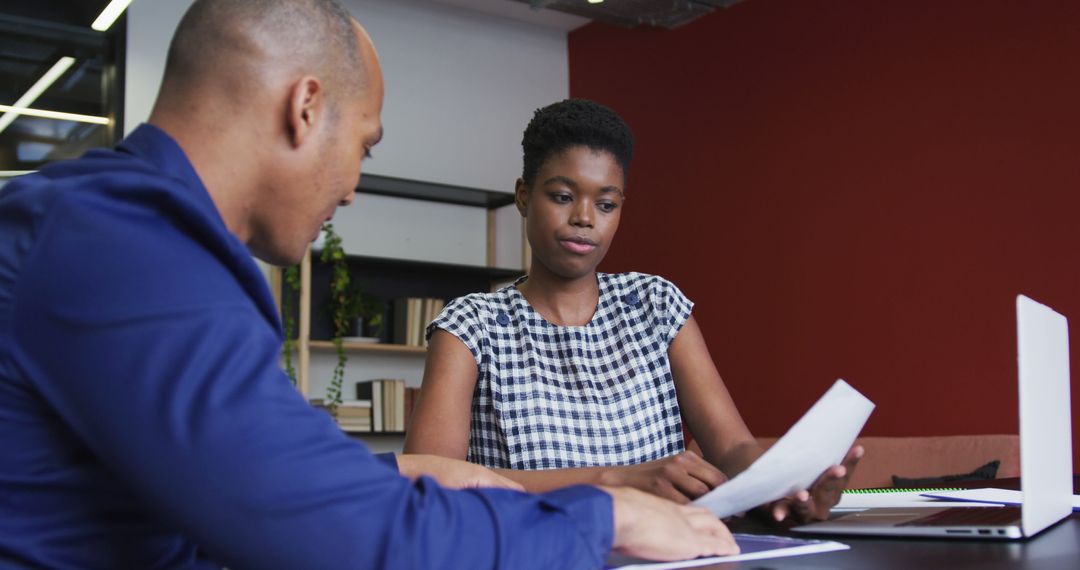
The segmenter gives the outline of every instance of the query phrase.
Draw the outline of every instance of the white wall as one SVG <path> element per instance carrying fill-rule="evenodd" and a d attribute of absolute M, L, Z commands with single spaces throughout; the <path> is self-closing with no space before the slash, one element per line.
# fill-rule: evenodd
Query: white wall
<path fill-rule="evenodd" d="M 344 0 L 346 4 L 371 34 L 384 67 L 386 98 L 383 119 L 387 135 L 374 152 L 375 159 L 366 164 L 367 172 L 428 181 L 510 192 L 521 169 L 520 142 L 522 130 L 536 108 L 569 96 L 566 31 L 425 0 Z M 129 130 L 148 117 L 159 84 L 169 39 L 191 0 L 139 0 L 130 6 L 128 16 L 128 53 L 125 100 L 125 129 Z"/>
<path fill-rule="evenodd" d="M 536 108 L 567 97 L 569 90 L 566 33 L 557 30 L 453 7 L 421 1 L 351 0 L 349 4 L 371 35 L 382 60 L 386 84 L 386 100 L 383 118 L 386 135 L 368 168 L 374 173 L 510 192 L 521 169 L 521 132 Z"/>
<path fill-rule="evenodd" d="M 140 0 L 131 3 L 127 12 L 127 56 L 125 72 L 124 129 L 125 135 L 148 118 L 159 88 L 166 58 L 169 42 L 181 17 L 191 4 L 193 0 Z"/>

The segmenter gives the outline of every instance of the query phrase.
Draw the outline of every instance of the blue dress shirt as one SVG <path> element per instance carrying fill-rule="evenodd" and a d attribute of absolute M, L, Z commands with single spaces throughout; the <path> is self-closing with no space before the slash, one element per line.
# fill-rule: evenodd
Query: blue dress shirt
<path fill-rule="evenodd" d="M 0 190 L 0 567 L 41 566 L 53 568 L 416 568 L 594 568 L 602 565 L 613 540 L 611 498 L 593 487 L 575 487 L 539 496 L 501 490 L 450 491 L 423 477 L 414 484 L 341 432 L 326 414 L 308 405 L 277 366 L 283 335 L 270 291 L 245 246 L 229 233 L 196 172 L 174 140 L 154 126 L 142 125 L 114 150 L 94 150 L 78 160 L 51 165 Z"/>

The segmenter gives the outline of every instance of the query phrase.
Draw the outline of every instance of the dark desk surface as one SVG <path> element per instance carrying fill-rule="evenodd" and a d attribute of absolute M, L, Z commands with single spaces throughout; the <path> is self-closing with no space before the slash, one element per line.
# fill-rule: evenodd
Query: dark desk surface
<path fill-rule="evenodd" d="M 1045 530 L 1033 538 L 1019 541 L 990 541 L 955 539 L 918 539 L 906 538 L 821 536 L 852 546 L 850 550 L 801 556 L 711 565 L 702 568 L 751 570 L 795 569 L 913 569 L 920 570 L 943 569 L 1003 569 L 1080 570 L 1080 513 L 1074 513 L 1071 517 Z M 729 520 L 729 526 L 733 532 L 810 536 L 786 532 L 761 521 L 740 518 Z M 1007 487 L 1006 480 L 996 480 L 992 485 L 982 484 L 976 486 Z M 1080 476 L 1074 479 L 1074 487 L 1080 486 Z"/>

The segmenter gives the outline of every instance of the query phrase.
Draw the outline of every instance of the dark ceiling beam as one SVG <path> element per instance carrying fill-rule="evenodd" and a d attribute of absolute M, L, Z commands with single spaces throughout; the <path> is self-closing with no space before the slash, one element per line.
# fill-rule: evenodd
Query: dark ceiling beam
<path fill-rule="evenodd" d="M 105 33 L 95 31 L 87 27 L 80 27 L 4 14 L 0 13 L 0 36 L 45 41 L 53 44 L 79 48 L 104 49 L 107 45 L 108 39 Z"/>

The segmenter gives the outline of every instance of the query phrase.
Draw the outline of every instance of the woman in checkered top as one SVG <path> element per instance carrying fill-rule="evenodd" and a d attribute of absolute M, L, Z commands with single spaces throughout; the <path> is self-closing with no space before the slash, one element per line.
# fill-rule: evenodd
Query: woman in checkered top
<path fill-rule="evenodd" d="M 626 178 L 634 144 L 630 129 L 611 109 L 588 100 L 567 100 L 538 110 L 523 134 L 524 170 L 516 185 L 516 205 L 525 220 L 532 257 L 529 275 L 494 293 L 469 295 L 452 301 L 427 329 L 430 341 L 422 392 L 410 425 L 405 451 L 463 458 L 485 465 L 537 492 L 580 483 L 634 486 L 685 504 L 748 467 L 762 452 L 740 416 L 713 363 L 697 323 L 691 315 L 693 305 L 674 284 L 660 277 L 640 273 L 606 274 L 595 271 L 613 241 L 625 200 Z M 857 458 L 853 451 L 844 464 L 828 470 L 810 494 L 805 491 L 774 506 L 774 515 L 782 519 L 792 507 L 801 518 L 823 518 L 839 495 Z M 684 448 L 683 419 L 700 444 L 705 458 Z"/>

